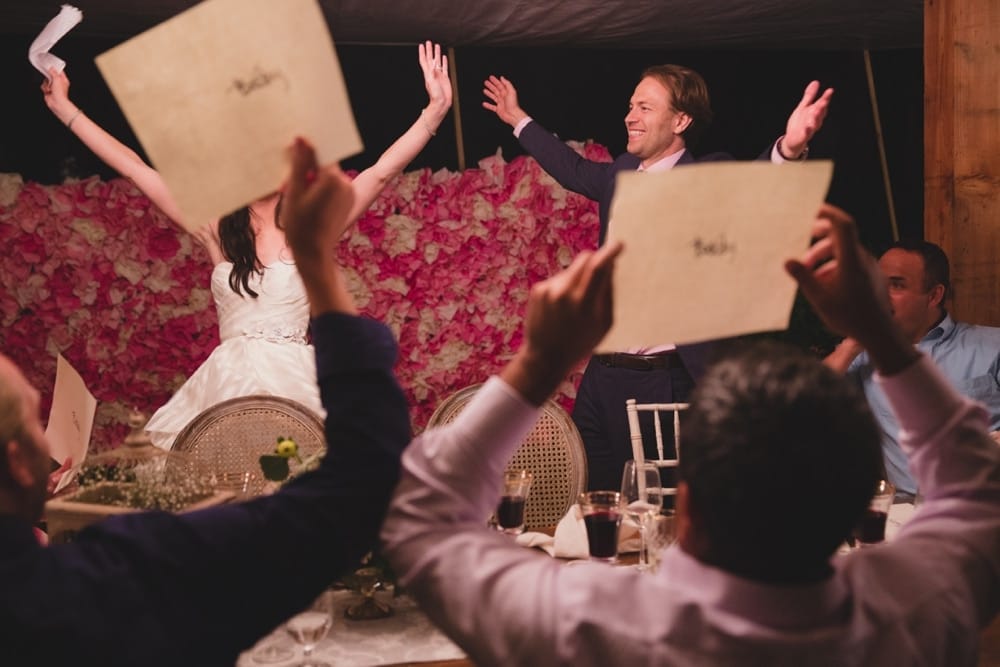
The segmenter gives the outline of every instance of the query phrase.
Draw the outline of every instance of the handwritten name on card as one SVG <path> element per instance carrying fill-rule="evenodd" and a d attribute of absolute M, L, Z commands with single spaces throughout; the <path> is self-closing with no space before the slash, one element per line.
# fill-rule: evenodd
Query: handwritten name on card
<path fill-rule="evenodd" d="M 625 249 L 617 263 L 614 281 L 614 325 L 599 347 L 599 351 L 624 351 L 673 343 L 687 343 L 788 327 L 796 286 L 783 270 L 783 262 L 808 247 L 811 228 L 830 182 L 832 163 L 820 162 L 785 164 L 726 162 L 679 166 L 665 173 L 627 173 L 619 174 L 608 237 L 624 241 Z"/>

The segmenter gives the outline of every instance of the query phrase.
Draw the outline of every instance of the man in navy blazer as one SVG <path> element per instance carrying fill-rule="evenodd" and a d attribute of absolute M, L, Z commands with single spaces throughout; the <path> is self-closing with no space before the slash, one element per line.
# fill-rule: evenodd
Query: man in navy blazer
<path fill-rule="evenodd" d="M 307 605 L 340 574 L 356 565 L 373 546 L 399 471 L 399 455 L 411 438 L 405 398 L 392 372 L 398 348 L 387 326 L 358 315 L 332 248 L 354 201 L 350 183 L 342 173 L 318 169 L 313 149 L 298 139 L 291 152 L 293 167 L 281 212 L 287 239 L 309 297 L 320 394 L 327 413 L 325 428 L 328 449 L 317 470 L 300 475 L 271 496 L 179 515 L 157 512 L 118 515 L 85 529 L 69 544 L 41 547 L 31 529 L 42 514 L 49 471 L 49 445 L 38 415 L 39 395 L 10 360 L 0 354 L 0 663 L 14 665 L 234 665 L 240 652 Z"/>
<path fill-rule="evenodd" d="M 604 244 L 617 175 L 621 171 L 663 171 L 683 164 L 734 159 L 726 152 L 696 157 L 689 151 L 711 120 L 712 115 L 706 82 L 695 70 L 670 64 L 650 67 L 643 74 L 631 98 L 625 121 L 628 137 L 627 152 L 609 163 L 588 160 L 532 119 L 519 105 L 516 89 L 507 78 L 491 76 L 484 82 L 485 107 L 511 126 L 523 147 L 560 185 L 599 202 L 600 225 L 599 242 Z M 641 402 L 684 402 L 704 368 L 711 343 L 676 347 L 669 343 L 656 348 L 593 356 L 580 384 L 572 416 L 583 438 L 588 460 L 588 486 L 592 489 L 618 489 L 624 462 L 632 457 L 625 407 L 626 398 L 634 398 Z M 828 88 L 821 96 L 818 80 L 807 85 L 802 99 L 790 115 L 785 133 L 758 158 L 779 163 L 806 158 L 807 143 L 821 126 L 834 90 Z M 642 414 L 651 421 L 644 425 L 644 442 L 652 443 L 651 416 Z"/>

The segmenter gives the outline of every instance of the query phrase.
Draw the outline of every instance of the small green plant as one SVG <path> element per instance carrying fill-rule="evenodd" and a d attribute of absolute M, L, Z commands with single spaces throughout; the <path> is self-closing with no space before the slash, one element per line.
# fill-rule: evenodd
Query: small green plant
<path fill-rule="evenodd" d="M 291 437 L 278 436 L 274 453 L 261 455 L 259 461 L 263 475 L 268 480 L 278 482 L 288 479 L 292 472 L 288 461 L 294 458 L 300 465 L 304 463 L 298 452 L 297 444 Z"/>

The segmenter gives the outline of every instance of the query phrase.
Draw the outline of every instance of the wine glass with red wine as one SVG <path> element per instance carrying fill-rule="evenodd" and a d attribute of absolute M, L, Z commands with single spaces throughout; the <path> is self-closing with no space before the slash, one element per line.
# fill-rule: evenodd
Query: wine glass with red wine
<path fill-rule="evenodd" d="M 503 492 L 495 514 L 497 529 L 507 534 L 518 535 L 525 531 L 525 504 L 533 478 L 532 472 L 524 470 L 505 471 L 503 482 Z"/>

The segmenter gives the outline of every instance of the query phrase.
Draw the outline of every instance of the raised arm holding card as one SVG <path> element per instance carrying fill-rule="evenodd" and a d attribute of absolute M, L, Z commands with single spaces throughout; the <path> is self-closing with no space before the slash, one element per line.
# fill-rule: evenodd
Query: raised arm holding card
<path fill-rule="evenodd" d="M 888 544 L 835 556 L 837 548 L 865 511 L 881 472 L 878 429 L 859 390 L 812 356 L 776 343 L 758 343 L 731 354 L 710 369 L 695 392 L 683 432 L 677 512 L 678 542 L 664 551 L 656 574 L 598 563 L 566 564 L 527 549 L 485 526 L 483 518 L 498 505 L 502 470 L 537 417 L 537 407 L 571 363 L 607 329 L 613 246 L 578 259 L 568 270 L 531 291 L 523 348 L 499 376 L 488 380 L 454 423 L 421 433 L 404 453 L 402 475 L 382 530 L 384 550 L 400 580 L 435 622 L 480 665 L 705 665 L 730 664 L 861 665 L 975 665 L 978 630 L 996 614 L 1000 599 L 1000 451 L 987 435 L 985 410 L 957 393 L 893 322 L 875 263 L 861 247 L 851 218 L 827 205 L 815 227 L 818 243 L 785 266 L 829 327 L 864 344 L 903 427 L 902 444 L 927 495 L 924 505 Z"/>
<path fill-rule="evenodd" d="M 205 246 L 213 264 L 211 287 L 218 311 L 221 343 L 170 400 L 155 413 L 146 427 L 155 445 L 170 448 L 177 433 L 202 411 L 223 400 L 262 392 L 292 398 L 321 415 L 323 410 L 312 378 L 315 371 L 312 349 L 306 343 L 308 306 L 304 290 L 278 219 L 282 197 L 274 194 L 203 226 L 195 237 Z M 352 182 L 353 206 L 331 239 L 331 245 L 370 207 L 389 181 L 403 169 L 429 141 L 451 107 L 452 91 L 446 60 L 439 45 L 428 42 L 418 46 L 418 58 L 429 100 L 412 126 L 386 150 L 375 164 L 360 173 Z M 160 174 L 135 153 L 96 124 L 69 99 L 69 78 L 54 69 L 42 87 L 46 103 L 55 115 L 99 157 L 132 182 L 173 221 L 180 222 L 181 213 Z"/>
<path fill-rule="evenodd" d="M 0 653 L 10 665 L 233 665 L 239 653 L 298 611 L 371 549 L 397 476 L 399 453 L 410 438 L 406 400 L 392 373 L 398 350 L 387 326 L 358 316 L 332 252 L 316 254 L 312 249 L 333 237 L 355 200 L 349 181 L 333 170 L 312 178 L 316 158 L 308 145 L 299 140 L 292 149 L 293 170 L 286 195 L 289 241 L 310 297 L 319 387 L 328 412 L 325 427 L 329 448 L 318 469 L 301 475 L 271 496 L 179 515 L 160 512 L 126 514 L 91 526 L 70 543 L 46 548 L 38 544 L 30 530 L 42 511 L 49 468 L 49 445 L 38 417 L 38 394 L 12 362 L 0 354 L 0 585 Z"/>

